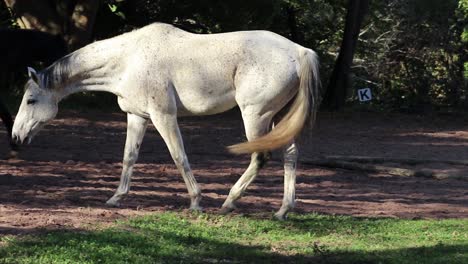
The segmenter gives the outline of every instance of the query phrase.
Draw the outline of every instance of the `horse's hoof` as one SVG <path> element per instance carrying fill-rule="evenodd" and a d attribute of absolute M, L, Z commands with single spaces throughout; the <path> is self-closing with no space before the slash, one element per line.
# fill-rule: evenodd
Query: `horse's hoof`
<path fill-rule="evenodd" d="M 112 198 L 110 199 L 106 202 L 106 205 L 109 207 L 120 207 L 120 203 L 114 199 Z"/>
<path fill-rule="evenodd" d="M 280 212 L 274 214 L 274 219 L 278 220 L 279 221 L 283 221 L 287 220 L 287 215 L 283 213 L 278 213 Z"/>
<path fill-rule="evenodd" d="M 190 211 L 195 212 L 202 212 L 203 210 L 203 208 L 197 205 L 198 206 L 191 206 L 189 209 Z"/>
<path fill-rule="evenodd" d="M 219 210 L 219 214 L 222 215 L 226 215 L 230 213 L 236 209 L 237 208 L 233 207 L 224 206 Z"/>

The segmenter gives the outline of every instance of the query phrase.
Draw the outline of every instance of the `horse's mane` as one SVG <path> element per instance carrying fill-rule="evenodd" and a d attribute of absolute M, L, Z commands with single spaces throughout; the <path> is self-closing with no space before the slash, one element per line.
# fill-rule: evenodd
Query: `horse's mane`
<path fill-rule="evenodd" d="M 41 72 L 42 77 L 41 84 L 44 88 L 52 89 L 63 86 L 71 74 L 71 69 L 70 65 L 76 52 L 74 52 L 65 56 L 58 60 Z"/>

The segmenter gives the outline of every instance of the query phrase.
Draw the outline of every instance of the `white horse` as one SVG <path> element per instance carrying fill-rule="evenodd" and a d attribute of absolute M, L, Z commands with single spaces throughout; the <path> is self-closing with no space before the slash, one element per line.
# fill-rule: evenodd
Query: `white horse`
<path fill-rule="evenodd" d="M 294 139 L 299 135 L 306 123 L 313 123 L 319 100 L 319 81 L 318 60 L 315 52 L 274 33 L 265 31 L 250 31 L 205 35 L 189 33 L 167 24 L 156 23 L 122 35 L 90 44 L 60 59 L 39 73 L 29 67 L 29 79 L 25 86 L 25 92 L 13 127 L 13 139 L 21 143 L 30 143 L 34 135 L 57 114 L 59 101 L 70 94 L 82 91 L 106 91 L 117 95 L 120 108 L 127 113 L 128 123 L 122 173 L 119 186 L 112 198 L 107 201 L 107 205 L 118 206 L 120 201 L 129 191 L 133 166 L 138 156 L 140 146 L 149 120 L 153 123 L 165 142 L 178 169 L 182 175 L 191 198 L 191 209 L 200 210 L 201 191 L 192 173 L 184 148 L 177 121 L 177 116 L 190 116 L 209 115 L 224 112 L 238 105 L 241 111 L 248 141 L 229 147 L 233 153 L 251 153 L 250 165 L 231 190 L 221 209 L 224 214 L 235 209 L 235 204 L 266 162 L 269 150 L 284 148 L 284 196 L 281 208 L 275 215 L 278 219 L 284 219 L 287 213 L 294 205 L 295 195 L 296 163 L 298 152 Z M 270 132 L 273 119 L 284 108 L 285 115 Z"/>

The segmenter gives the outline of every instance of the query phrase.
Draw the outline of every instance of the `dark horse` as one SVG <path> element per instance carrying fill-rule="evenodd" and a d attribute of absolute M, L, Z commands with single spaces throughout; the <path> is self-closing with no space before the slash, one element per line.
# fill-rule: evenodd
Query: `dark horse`
<path fill-rule="evenodd" d="M 0 72 L 6 76 L 12 72 L 26 72 L 26 67 L 36 62 L 42 62 L 47 65 L 64 56 L 67 52 L 66 42 L 60 36 L 52 35 L 48 33 L 30 30 L 10 29 L 0 29 Z M 12 117 L 6 106 L 2 101 L 0 96 L 0 116 L 7 130 L 12 151 L 17 151 L 17 145 L 11 139 L 11 135 L 13 123 Z"/>

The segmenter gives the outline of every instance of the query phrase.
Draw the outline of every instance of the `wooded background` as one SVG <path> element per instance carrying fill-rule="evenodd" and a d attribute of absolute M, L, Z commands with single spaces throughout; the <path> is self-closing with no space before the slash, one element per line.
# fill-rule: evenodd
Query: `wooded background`
<path fill-rule="evenodd" d="M 325 92 L 323 108 L 330 110 L 349 108 L 392 111 L 415 112 L 440 111 L 468 111 L 468 60 L 467 56 L 468 30 L 468 0 L 383 0 L 379 1 L 359 0 L 342 1 L 336 0 L 252 0 L 248 1 L 226 0 L 100 0 L 44 0 L 40 1 L 26 0 L 4 0 L 0 5 L 0 27 L 34 29 L 61 35 L 71 51 L 93 41 L 114 36 L 157 21 L 173 24 L 189 31 L 200 33 L 212 33 L 242 30 L 264 29 L 276 32 L 302 45 L 316 50 L 321 58 L 322 81 Z M 357 91 L 361 88 L 371 88 L 375 99 L 370 102 L 361 104 L 357 99 Z"/>

